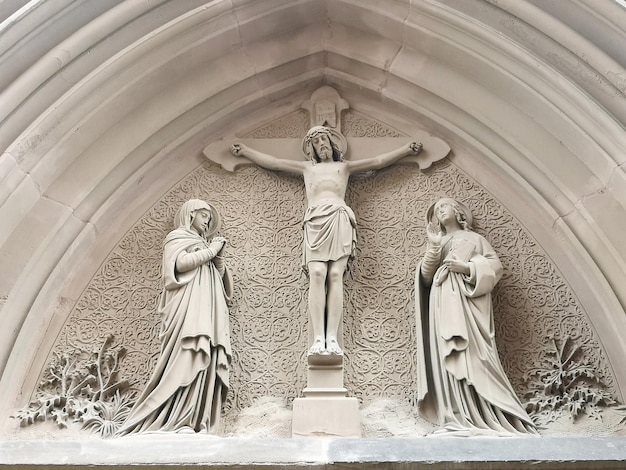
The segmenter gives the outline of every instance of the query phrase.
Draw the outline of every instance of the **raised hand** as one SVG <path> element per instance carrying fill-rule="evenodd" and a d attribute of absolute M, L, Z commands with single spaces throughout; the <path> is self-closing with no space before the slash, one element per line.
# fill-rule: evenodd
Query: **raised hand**
<path fill-rule="evenodd" d="M 427 235 L 430 245 L 436 248 L 440 246 L 443 236 L 443 234 L 438 225 L 432 222 L 430 222 L 427 227 Z"/>

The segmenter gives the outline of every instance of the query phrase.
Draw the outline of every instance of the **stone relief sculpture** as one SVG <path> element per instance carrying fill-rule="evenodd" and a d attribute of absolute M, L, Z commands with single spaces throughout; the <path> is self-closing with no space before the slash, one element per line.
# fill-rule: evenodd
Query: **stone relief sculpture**
<path fill-rule="evenodd" d="M 90 430 L 101 437 L 112 437 L 125 420 L 135 401 L 135 393 L 130 390 L 129 381 L 120 377 L 120 362 L 127 352 L 123 347 L 111 348 L 114 338 L 110 333 L 99 348 L 82 348 L 67 350 L 61 353 L 55 353 L 53 359 L 47 364 L 45 376 L 40 380 L 40 390 L 28 406 L 18 411 L 13 417 L 19 420 L 21 427 L 48 420 L 53 421 L 61 429 L 67 428 L 74 423 L 80 423 L 82 429 Z"/>
<path fill-rule="evenodd" d="M 416 260 L 424 256 L 427 238 L 423 222 L 432 199 L 448 196 L 471 205 L 475 231 L 487 236 L 505 269 L 492 294 L 498 351 L 509 379 L 535 423 L 542 426 L 541 434 L 572 432 L 596 435 L 599 427 L 610 431 L 614 417 L 603 396 L 618 397 L 611 367 L 598 336 L 574 291 L 541 245 L 504 206 L 452 160 L 440 160 L 425 171 L 424 159 L 446 155 L 446 146 L 417 129 L 410 134 L 425 147 L 417 157 L 408 157 L 380 172 L 350 178 L 345 199 L 358 217 L 359 255 L 350 262 L 350 275 L 344 278 L 346 316 L 343 323 L 343 349 L 351 352 L 344 364 L 345 387 L 359 400 L 362 417 L 382 400 L 389 403 L 389 412 L 399 412 L 417 392 L 417 374 L 412 301 Z M 308 109 L 299 109 L 232 138 L 212 142 L 205 151 L 207 161 L 166 192 L 118 241 L 77 299 L 52 348 L 31 399 L 38 402 L 18 417 L 35 422 L 26 432 L 47 434 L 49 427 L 38 424 L 67 416 L 55 412 L 68 410 L 67 425 L 73 433 L 76 416 L 70 413 L 71 398 L 50 404 L 49 394 L 63 394 L 61 383 L 51 383 L 48 368 L 72 351 L 85 351 L 85 360 L 112 335 L 107 351 L 126 350 L 117 363 L 120 379 L 127 379 L 131 388 L 119 390 L 124 410 L 132 408 L 131 391 L 143 391 L 159 359 L 161 321 L 155 313 L 162 288 L 161 269 L 162 242 L 172 227 L 173 211 L 193 197 L 215 202 L 225 224 L 219 232 L 228 238 L 229 259 L 237 260 L 237 284 L 230 313 L 233 354 L 227 399 L 223 405 L 220 433 L 234 435 L 251 431 L 241 419 L 263 396 L 289 403 L 307 384 L 308 322 L 302 312 L 307 309 L 308 280 L 300 268 L 305 189 L 300 176 L 268 171 L 229 152 L 234 141 L 282 158 L 301 159 L 302 136 L 320 120 L 312 121 Z M 412 138 L 356 108 L 343 111 L 337 125 L 350 146 L 346 160 L 363 159 L 398 147 Z M 417 425 L 409 408 L 401 428 L 384 432 L 363 422 L 363 437 L 405 436 L 408 428 L 418 437 L 432 428 Z M 374 414 L 388 425 L 396 423 L 386 412 Z M 75 361 L 71 361 L 81 373 L 84 360 Z M 463 148 L 456 148 L 457 162 L 464 156 Z M 587 373 L 572 383 L 583 365 Z M 623 436 L 626 419 L 617 418 Z M 341 356 L 309 357 L 330 361 Z M 581 395 L 581 382 L 589 388 Z M 235 169 L 220 158 L 229 158 Z M 75 379 L 70 370 L 67 383 Z M 115 394 L 103 401 L 113 401 Z"/>
<path fill-rule="evenodd" d="M 491 292 L 502 275 L 502 265 L 494 250 L 485 238 L 471 230 L 472 214 L 466 206 L 454 199 L 441 198 L 427 210 L 427 226 L 428 248 L 416 271 L 416 318 L 418 349 L 418 398 L 420 411 L 423 416 L 441 427 L 437 432 L 464 435 L 536 433 L 535 426 L 515 394 L 499 360 L 495 340 Z"/>
<path fill-rule="evenodd" d="M 175 216 L 175 229 L 168 234 L 164 242 L 163 261 L 163 290 L 158 310 L 162 320 L 160 335 L 161 347 L 159 358 L 152 376 L 117 435 L 150 431 L 196 432 L 213 430 L 218 422 L 222 404 L 228 391 L 231 354 L 228 308 L 227 304 L 232 293 L 232 278 L 221 255 L 226 242 L 225 238 L 218 236 L 209 241 L 219 228 L 219 216 L 214 208 L 202 200 L 192 199 L 183 204 Z"/>
<path fill-rule="evenodd" d="M 347 146 L 344 138 L 339 132 L 324 126 L 314 126 L 307 133 L 303 141 L 303 153 L 310 162 L 305 162 L 278 158 L 253 149 L 241 143 L 234 144 L 231 150 L 233 155 L 245 157 L 264 168 L 294 173 L 303 175 L 308 205 L 304 218 L 304 241 L 303 264 L 307 268 L 310 281 L 308 299 L 309 312 L 313 335 L 313 343 L 309 350 L 309 355 L 321 354 L 342 355 L 338 334 L 343 308 L 343 278 L 349 258 L 353 253 L 356 243 L 356 221 L 354 213 L 345 203 L 345 195 L 349 177 L 354 173 L 383 168 L 406 156 L 419 154 L 423 148 L 421 143 L 412 142 L 397 149 L 371 158 L 354 161 L 345 161 L 343 157 Z"/>

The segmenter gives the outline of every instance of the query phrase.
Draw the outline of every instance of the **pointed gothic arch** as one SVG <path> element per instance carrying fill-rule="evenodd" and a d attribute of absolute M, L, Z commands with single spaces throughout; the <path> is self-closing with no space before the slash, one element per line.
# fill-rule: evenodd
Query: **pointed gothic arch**
<path fill-rule="evenodd" d="M 396 1 L 381 9 L 380 2 L 322 1 L 237 2 L 108 0 L 93 6 L 66 0 L 18 2 L 24 6 L 7 14 L 0 27 L 2 77 L 0 97 L 0 256 L 3 272 L 0 276 L 0 345 L 1 395 L 9 397 L 0 408 L 3 417 L 17 404 L 23 404 L 37 369 L 38 347 L 49 328 L 54 331 L 108 252 L 162 193 L 203 163 L 202 148 L 230 133 L 240 133 L 292 111 L 323 83 L 333 86 L 360 111 L 379 114 L 402 130 L 417 123 L 450 143 L 456 163 L 493 193 L 531 232 L 552 257 L 577 292 L 614 365 L 625 355 L 626 255 L 622 240 L 626 229 L 626 180 L 624 173 L 626 78 L 623 44 L 626 12 L 620 3 L 577 0 L 565 15 L 549 1 Z M 626 371 L 614 367 L 621 394 L 626 388 Z"/>

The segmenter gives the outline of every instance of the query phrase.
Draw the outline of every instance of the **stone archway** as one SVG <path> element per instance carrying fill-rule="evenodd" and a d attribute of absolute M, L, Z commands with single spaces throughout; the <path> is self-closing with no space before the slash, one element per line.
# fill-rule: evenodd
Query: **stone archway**
<path fill-rule="evenodd" d="M 165 191 L 203 162 L 200 149 L 229 133 L 245 131 L 290 112 L 321 84 L 332 84 L 361 111 L 406 132 L 413 122 L 446 139 L 457 152 L 453 161 L 500 200 L 538 240 L 578 294 L 614 365 L 624 354 L 625 257 L 623 248 L 625 187 L 621 157 L 624 146 L 624 71 L 619 51 L 599 40 L 598 30 L 625 15 L 619 4 L 604 5 L 583 30 L 576 26 L 576 15 L 587 18 L 582 1 L 561 22 L 549 8 L 530 2 L 397 2 L 385 12 L 373 5 L 323 1 L 278 2 L 260 12 L 253 2 L 237 4 L 165 1 L 150 5 L 134 1 L 101 3 L 99 12 L 66 2 L 60 10 L 33 1 L 9 19 L 2 34 L 8 39 L 2 62 L 8 66 L 2 96 L 2 168 L 0 254 L 4 261 L 0 284 L 2 300 L 2 395 L 16 398 L 3 404 L 7 410 L 26 399 L 47 351 L 32 346 L 46 343 L 46 331 L 56 331 L 97 269 L 124 234 Z M 52 49 L 46 43 L 54 19 L 64 16 L 66 28 Z M 626 387 L 625 373 L 616 367 L 618 389 Z M 614 28 L 605 37 L 620 36 Z"/>

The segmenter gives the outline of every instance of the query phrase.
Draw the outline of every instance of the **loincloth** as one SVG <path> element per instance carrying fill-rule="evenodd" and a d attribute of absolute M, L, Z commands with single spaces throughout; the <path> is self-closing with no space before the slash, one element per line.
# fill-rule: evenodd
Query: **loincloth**
<path fill-rule="evenodd" d="M 337 260 L 345 256 L 352 255 L 353 247 L 356 243 L 356 219 L 354 213 L 349 207 L 344 205 L 325 204 L 306 209 L 304 220 L 304 239 L 303 262 L 305 267 L 309 261 L 321 261 L 325 262 Z"/>

